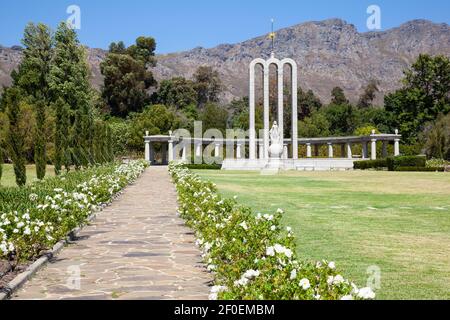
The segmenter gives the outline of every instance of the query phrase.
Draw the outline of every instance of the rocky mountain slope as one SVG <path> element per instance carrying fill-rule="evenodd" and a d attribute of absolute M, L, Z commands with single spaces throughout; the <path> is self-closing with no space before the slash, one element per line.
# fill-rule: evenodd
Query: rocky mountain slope
<path fill-rule="evenodd" d="M 329 101 L 331 89 L 335 86 L 340 85 L 352 101 L 356 101 L 364 86 L 372 79 L 379 80 L 382 93 L 378 95 L 377 103 L 382 103 L 382 95 L 399 87 L 403 70 L 409 66 L 420 53 L 439 54 L 450 56 L 450 26 L 446 24 L 438 24 L 423 20 L 410 21 L 396 28 L 381 32 L 359 33 L 353 25 L 338 19 L 332 19 L 319 22 L 308 22 L 277 31 L 276 56 L 280 58 L 289 57 L 297 61 L 299 68 L 299 84 L 305 89 L 312 89 L 325 102 Z M 199 65 L 209 65 L 219 70 L 226 89 L 222 100 L 227 101 L 248 94 L 248 63 L 256 57 L 269 57 L 271 49 L 271 44 L 266 35 L 236 44 L 224 44 L 210 49 L 198 48 L 189 51 L 158 56 L 158 64 L 154 71 L 158 80 L 178 76 L 191 77 Z M 0 48 L 0 85 L 8 85 L 10 81 L 9 74 L 19 63 L 21 54 L 18 48 Z M 101 49 L 89 49 L 89 61 L 92 68 L 94 86 L 99 87 L 102 81 L 98 66 L 106 53 Z"/>

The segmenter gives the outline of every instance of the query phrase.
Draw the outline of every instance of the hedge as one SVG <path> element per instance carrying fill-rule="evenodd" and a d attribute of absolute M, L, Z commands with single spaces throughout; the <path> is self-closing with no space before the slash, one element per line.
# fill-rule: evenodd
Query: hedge
<path fill-rule="evenodd" d="M 410 172 L 444 172 L 446 168 L 438 167 L 397 167 L 396 166 L 395 171 Z"/>
<path fill-rule="evenodd" d="M 362 161 L 358 161 L 354 163 L 354 169 L 360 170 L 375 169 L 387 168 L 388 167 L 386 159 L 382 159 L 380 160 L 372 160 Z"/>
<path fill-rule="evenodd" d="M 188 169 L 195 170 L 221 170 L 222 166 L 217 164 L 184 164 L 183 166 Z"/>
<path fill-rule="evenodd" d="M 208 270 L 215 275 L 214 285 L 211 290 L 210 299 L 233 300 L 333 300 L 374 299 L 376 294 L 369 288 L 360 288 L 339 274 L 334 263 L 324 260 L 316 262 L 306 261 L 296 254 L 294 233 L 290 227 L 281 228 L 281 220 L 284 213 L 280 208 L 274 213 L 262 213 L 254 214 L 250 208 L 240 206 L 235 199 L 227 199 L 222 197 L 213 183 L 203 180 L 184 166 L 171 163 L 169 169 L 178 192 L 179 214 L 194 231 L 197 239 L 196 243 L 203 252 L 203 258 Z"/>
<path fill-rule="evenodd" d="M 396 171 L 397 166 L 398 167 L 426 167 L 426 157 L 424 156 L 400 156 L 396 157 L 390 157 L 386 159 L 389 171 Z"/>

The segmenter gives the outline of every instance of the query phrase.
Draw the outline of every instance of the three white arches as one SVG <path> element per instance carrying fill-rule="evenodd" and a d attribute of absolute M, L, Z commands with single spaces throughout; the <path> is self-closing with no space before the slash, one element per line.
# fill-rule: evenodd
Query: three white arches
<path fill-rule="evenodd" d="M 249 123 L 250 129 L 249 139 L 250 137 L 249 155 L 251 160 L 256 159 L 256 132 L 255 128 L 256 84 L 255 78 L 256 74 L 256 68 L 259 64 L 263 69 L 264 115 L 264 158 L 268 160 L 269 156 L 270 104 L 270 85 L 269 87 L 270 67 L 276 65 L 278 88 L 278 125 L 284 139 L 284 66 L 289 65 L 291 69 L 292 85 L 291 91 L 292 93 L 292 155 L 293 159 L 298 159 L 298 144 L 297 89 L 297 77 L 298 73 L 296 61 L 288 58 L 281 60 L 275 58 L 273 53 L 270 59 L 266 60 L 259 58 L 252 61 L 249 67 L 250 78 L 249 83 L 249 113 L 250 119 Z"/>

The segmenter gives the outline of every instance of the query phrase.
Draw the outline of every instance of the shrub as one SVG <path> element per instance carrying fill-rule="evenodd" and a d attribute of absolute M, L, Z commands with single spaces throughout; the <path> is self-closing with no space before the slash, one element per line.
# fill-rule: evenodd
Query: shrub
<path fill-rule="evenodd" d="M 334 263 L 325 260 L 317 263 L 299 260 L 295 252 L 295 241 L 291 228 L 284 230 L 279 226 L 283 211 L 279 208 L 275 214 L 253 214 L 250 209 L 239 205 L 234 199 L 224 199 L 218 194 L 216 186 L 210 182 L 205 182 L 182 165 L 171 163 L 169 168 L 178 192 L 179 214 L 186 220 L 186 224 L 194 230 L 197 238 L 197 244 L 203 252 L 203 257 L 209 271 L 215 274 L 215 285 L 211 291 L 210 299 L 239 300 L 303 300 L 368 299 L 373 299 L 375 295 L 370 288 L 358 289 L 355 285 L 338 274 Z"/>
<path fill-rule="evenodd" d="M 396 157 L 390 157 L 386 159 L 389 171 L 396 171 L 397 166 L 398 167 L 426 167 L 426 157 L 424 156 L 400 156 Z"/>
<path fill-rule="evenodd" d="M 211 165 L 205 164 L 184 164 L 183 167 L 193 170 L 221 170 L 222 165 L 212 164 Z"/>
<path fill-rule="evenodd" d="M 385 159 L 382 159 L 378 160 L 374 160 L 360 161 L 356 161 L 354 164 L 354 169 L 360 170 L 375 169 L 387 168 L 388 167 L 387 160 Z"/>
<path fill-rule="evenodd" d="M 442 167 L 397 167 L 396 166 L 395 171 L 410 172 L 444 172 L 446 168 Z"/>
<path fill-rule="evenodd" d="M 445 168 L 446 166 L 450 166 L 450 161 L 448 161 L 441 159 L 431 159 L 426 162 L 426 167 L 437 168 Z"/>
<path fill-rule="evenodd" d="M 106 203 L 110 202 L 116 193 L 137 178 L 144 169 L 146 165 L 144 161 L 135 161 L 123 165 L 111 164 L 77 172 L 69 173 L 61 177 L 48 178 L 29 187 L 17 188 L 1 188 L 0 193 L 0 258 L 18 261 L 30 260 L 37 257 L 67 235 L 70 231 L 84 223 L 93 210 Z"/>

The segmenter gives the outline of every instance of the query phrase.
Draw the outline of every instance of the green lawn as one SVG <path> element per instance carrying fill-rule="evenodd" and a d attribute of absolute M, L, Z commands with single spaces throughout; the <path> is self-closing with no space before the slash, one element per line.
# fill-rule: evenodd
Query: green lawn
<path fill-rule="evenodd" d="M 0 181 L 0 186 L 8 187 L 12 187 L 16 186 L 15 179 L 14 171 L 13 170 L 13 166 L 8 164 L 4 164 L 6 165 L 3 165 L 3 173 L 2 177 Z M 35 165 L 28 165 L 26 166 L 27 172 L 27 184 L 31 183 L 37 179 Z M 47 176 L 53 176 L 54 174 L 54 170 L 53 166 L 47 166 Z"/>
<path fill-rule="evenodd" d="M 283 224 L 293 226 L 298 242 L 298 255 L 310 259 L 326 259 L 334 261 L 344 274 L 353 280 L 360 286 L 365 286 L 367 282 L 367 267 L 375 265 L 381 268 L 381 289 L 377 291 L 378 299 L 450 299 L 450 174 L 438 173 L 403 173 L 360 171 L 348 172 L 290 172 L 275 176 L 263 176 L 255 172 L 196 171 L 203 177 L 216 183 L 223 194 L 228 197 L 238 195 L 238 201 L 251 207 L 257 212 L 273 212 L 278 208 L 283 208 L 286 212 Z"/>

